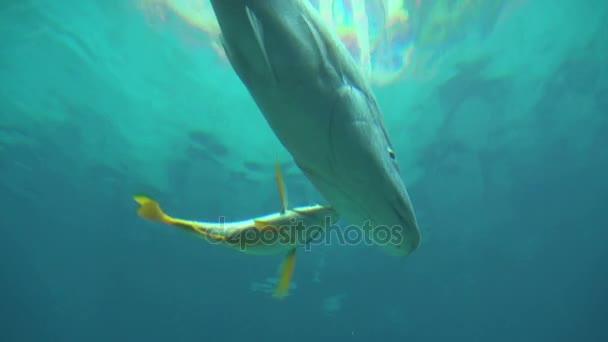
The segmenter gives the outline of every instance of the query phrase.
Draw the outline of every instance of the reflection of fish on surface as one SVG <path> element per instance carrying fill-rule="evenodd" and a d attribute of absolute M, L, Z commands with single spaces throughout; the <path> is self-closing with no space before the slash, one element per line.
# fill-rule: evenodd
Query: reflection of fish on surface
<path fill-rule="evenodd" d="M 154 221 L 175 226 L 197 234 L 214 242 L 228 246 L 249 254 L 264 255 L 270 255 L 288 252 L 281 268 L 279 280 L 274 295 L 281 298 L 287 295 L 295 264 L 296 248 L 316 238 L 323 230 L 337 222 L 338 216 L 332 207 L 317 205 L 293 208 L 288 208 L 286 193 L 279 167 L 277 162 L 276 169 L 277 183 L 281 200 L 281 212 L 243 221 L 215 223 L 186 220 L 172 217 L 166 214 L 155 200 L 145 195 L 135 195 L 134 199 L 139 205 L 137 212 L 141 217 Z"/>
<path fill-rule="evenodd" d="M 396 157 L 378 104 L 367 80 L 335 31 L 331 30 L 307 0 L 210 0 L 220 25 L 223 45 L 230 63 L 250 93 L 276 135 L 289 152 L 298 166 L 323 196 L 349 223 L 373 231 L 379 227 L 390 227 L 390 241 L 374 241 L 396 255 L 408 255 L 419 246 L 420 236 L 413 208 L 401 177 Z"/>

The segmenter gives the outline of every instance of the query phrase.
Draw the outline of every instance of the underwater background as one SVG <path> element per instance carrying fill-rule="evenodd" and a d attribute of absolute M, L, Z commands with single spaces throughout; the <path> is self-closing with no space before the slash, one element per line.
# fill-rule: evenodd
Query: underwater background
<path fill-rule="evenodd" d="M 206 242 L 173 228 L 145 221 L 136 215 L 133 193 L 150 193 L 176 216 L 212 221 L 222 216 L 235 221 L 279 210 L 273 165 L 278 154 L 292 206 L 324 202 L 279 143 L 217 45 L 217 29 L 206 0 L 2 0 L 0 10 L 0 341 L 311 341 L 607 341 L 608 273 L 608 62 L 608 2 L 597 0 L 422 0 L 312 1 L 342 38 L 374 86 L 422 232 L 422 246 L 406 259 L 391 257 L 378 247 L 326 244 L 300 252 L 289 297 L 281 301 L 270 296 L 282 256 L 252 256 Z"/>

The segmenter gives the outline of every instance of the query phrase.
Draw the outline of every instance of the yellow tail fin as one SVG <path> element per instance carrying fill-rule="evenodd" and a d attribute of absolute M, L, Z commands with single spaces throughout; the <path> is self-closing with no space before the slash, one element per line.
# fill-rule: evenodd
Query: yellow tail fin
<path fill-rule="evenodd" d="M 285 259 L 281 268 L 280 278 L 274 293 L 274 297 L 281 299 L 287 296 L 289 289 L 292 277 L 295 264 L 296 250 L 294 247 L 288 254 Z"/>
<path fill-rule="evenodd" d="M 133 197 L 136 202 L 140 205 L 137 209 L 138 215 L 144 218 L 154 221 L 165 223 L 170 223 L 171 220 L 169 216 L 164 213 L 158 202 L 151 198 L 145 195 L 134 195 Z"/>
<path fill-rule="evenodd" d="M 139 205 L 137 212 L 139 216 L 153 221 L 172 225 L 188 231 L 197 233 L 208 238 L 220 241 L 225 241 L 226 237 L 220 234 L 214 233 L 204 223 L 176 218 L 169 216 L 163 211 L 158 202 L 146 195 L 134 195 L 133 198 Z"/>

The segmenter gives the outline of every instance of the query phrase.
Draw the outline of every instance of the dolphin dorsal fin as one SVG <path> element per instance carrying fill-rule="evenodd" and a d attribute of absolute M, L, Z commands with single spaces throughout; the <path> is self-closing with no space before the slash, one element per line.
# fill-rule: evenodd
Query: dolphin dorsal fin
<path fill-rule="evenodd" d="M 286 211 L 288 207 L 287 193 L 286 188 L 281 174 L 280 165 L 277 157 L 275 165 L 275 173 L 278 190 L 280 198 L 281 206 L 280 214 L 285 214 Z"/>

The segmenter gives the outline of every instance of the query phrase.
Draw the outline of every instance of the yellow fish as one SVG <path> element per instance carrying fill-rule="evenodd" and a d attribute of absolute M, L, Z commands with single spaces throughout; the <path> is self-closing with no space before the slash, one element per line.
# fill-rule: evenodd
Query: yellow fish
<path fill-rule="evenodd" d="M 315 205 L 292 208 L 288 208 L 286 191 L 278 164 L 277 162 L 275 172 L 281 203 L 281 211 L 256 218 L 241 221 L 216 223 L 187 220 L 173 217 L 164 212 L 157 201 L 146 195 L 133 195 L 134 200 L 140 205 L 137 209 L 138 215 L 149 220 L 175 226 L 197 234 L 206 238 L 213 242 L 225 245 L 249 254 L 264 255 L 270 255 L 288 252 L 281 268 L 279 279 L 274 295 L 278 298 L 284 298 L 288 292 L 295 264 L 296 248 L 314 239 L 326 229 L 337 222 L 339 217 L 336 211 L 330 206 Z"/>

